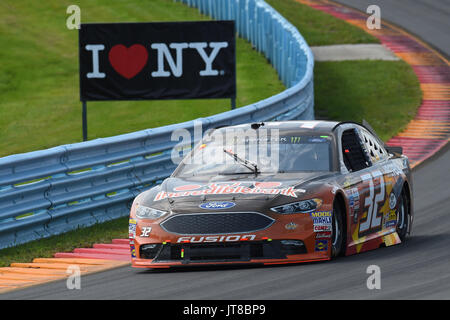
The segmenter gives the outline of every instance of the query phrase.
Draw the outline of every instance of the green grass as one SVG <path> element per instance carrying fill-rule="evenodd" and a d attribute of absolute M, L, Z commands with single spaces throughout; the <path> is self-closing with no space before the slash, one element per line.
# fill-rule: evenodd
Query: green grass
<path fill-rule="evenodd" d="M 46 258 L 53 257 L 54 253 L 59 252 L 69 252 L 76 248 L 85 247 L 91 247 L 95 243 L 108 243 L 115 238 L 128 238 L 128 217 L 124 217 L 86 228 L 81 229 L 68 232 L 64 234 L 42 239 L 14 247 L 0 250 L 0 267 L 4 267 L 8 266 L 13 262 L 30 262 L 35 258 Z"/>
<path fill-rule="evenodd" d="M 309 45 L 314 46 L 344 44 L 373 43 L 379 43 L 379 40 L 357 27 L 349 24 L 328 14 L 299 3 L 294 0 L 265 0 L 298 29 Z"/>
<path fill-rule="evenodd" d="M 421 93 L 418 80 L 410 66 L 402 61 L 343 61 L 341 62 L 316 62 L 314 74 L 315 102 L 315 110 L 316 118 L 322 118 L 345 121 L 351 120 L 361 123 L 362 119 L 366 119 L 383 140 L 387 140 L 403 129 L 414 116 L 421 100 Z"/>
<path fill-rule="evenodd" d="M 93 22 L 139 22 L 205 20 L 210 18 L 200 14 L 197 10 L 171 0 L 108 1 L 96 0 L 71 1 L 53 0 L 40 1 L 30 0 L 1 0 L 0 5 L 0 100 L 0 156 L 48 148 L 59 145 L 81 141 L 81 104 L 79 100 L 78 57 L 78 31 L 66 29 L 66 8 L 72 4 L 77 4 L 81 9 L 81 19 L 82 23 Z M 89 139 L 111 136 L 203 117 L 230 110 L 230 99 L 200 100 L 88 102 L 88 131 Z M 253 50 L 251 44 L 239 38 L 237 44 L 237 106 L 244 106 L 271 96 L 285 89 L 276 72 L 262 55 Z"/>

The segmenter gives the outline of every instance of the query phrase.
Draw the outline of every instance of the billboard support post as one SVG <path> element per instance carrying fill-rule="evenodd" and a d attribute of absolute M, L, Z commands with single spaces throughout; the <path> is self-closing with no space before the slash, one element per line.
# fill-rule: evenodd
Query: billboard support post
<path fill-rule="evenodd" d="M 84 99 L 84 101 L 82 101 L 82 127 L 83 141 L 87 141 L 87 103 Z"/>
<path fill-rule="evenodd" d="M 236 107 L 236 98 L 234 97 L 232 98 L 231 99 L 231 108 L 233 111 Z"/>

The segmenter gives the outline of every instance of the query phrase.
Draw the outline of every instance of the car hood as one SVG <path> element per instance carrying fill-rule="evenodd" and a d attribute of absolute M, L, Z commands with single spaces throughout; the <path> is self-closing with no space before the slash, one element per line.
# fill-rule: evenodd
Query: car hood
<path fill-rule="evenodd" d="M 149 206 L 156 206 L 178 212 L 188 212 L 194 210 L 199 210 L 199 206 L 214 202 L 213 205 L 223 206 L 212 210 L 227 209 L 233 207 L 233 210 L 249 209 L 250 203 L 258 202 L 258 207 L 272 205 L 279 202 L 284 203 L 300 200 L 310 193 L 307 185 L 313 182 L 318 183 L 333 175 L 333 173 L 302 172 L 298 173 L 268 174 L 237 176 L 218 176 L 182 178 L 172 177 L 168 178 L 159 186 L 145 197 L 143 202 Z"/>

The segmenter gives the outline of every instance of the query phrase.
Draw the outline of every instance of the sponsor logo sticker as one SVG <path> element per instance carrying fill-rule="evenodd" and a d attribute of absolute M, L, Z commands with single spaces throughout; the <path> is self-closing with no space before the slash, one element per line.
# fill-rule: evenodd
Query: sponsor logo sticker
<path fill-rule="evenodd" d="M 397 217 L 396 212 L 395 210 L 390 210 L 385 216 L 385 228 L 389 228 L 395 226 L 397 221 Z"/>
<path fill-rule="evenodd" d="M 313 231 L 315 232 L 332 231 L 332 226 L 330 225 L 314 225 L 313 227 Z"/>
<path fill-rule="evenodd" d="M 310 215 L 312 217 L 314 225 L 325 225 L 332 224 L 332 212 L 330 211 L 319 211 L 317 212 L 311 212 Z"/>
<path fill-rule="evenodd" d="M 394 193 L 393 192 L 390 194 L 389 201 L 389 205 L 390 209 L 394 209 L 397 203 L 396 197 Z"/>
<path fill-rule="evenodd" d="M 299 225 L 293 222 L 291 222 L 287 224 L 286 223 L 285 228 L 288 230 L 295 230 L 298 226 Z"/>
<path fill-rule="evenodd" d="M 136 225 L 137 223 L 135 219 L 129 219 L 129 237 L 130 239 L 134 239 L 136 235 Z"/>
<path fill-rule="evenodd" d="M 316 240 L 315 245 L 315 251 L 327 251 L 328 249 L 328 240 Z"/>
<path fill-rule="evenodd" d="M 330 232 L 320 232 L 316 234 L 316 239 L 323 238 L 331 238 L 332 233 Z"/>
<path fill-rule="evenodd" d="M 263 187 L 257 186 L 253 188 L 243 185 L 239 182 L 228 184 L 212 183 L 204 186 L 194 185 L 181 186 L 174 188 L 174 192 L 169 192 L 161 191 L 155 196 L 154 201 L 159 201 L 168 198 L 172 198 L 207 195 L 220 195 L 243 194 L 260 194 L 281 195 L 289 197 L 297 198 L 298 191 L 302 193 L 307 192 L 303 189 L 295 189 L 293 186 L 284 188 L 272 187 L 275 185 L 282 184 L 278 182 L 272 182 L 269 188 L 267 184 Z"/>
<path fill-rule="evenodd" d="M 200 204 L 199 207 L 203 209 L 210 210 L 219 210 L 224 209 L 231 208 L 235 206 L 235 204 L 234 202 L 222 201 L 215 201 L 213 202 L 209 202 Z"/>
<path fill-rule="evenodd" d="M 136 258 L 136 252 L 135 245 L 130 245 L 131 255 L 132 258 Z"/>

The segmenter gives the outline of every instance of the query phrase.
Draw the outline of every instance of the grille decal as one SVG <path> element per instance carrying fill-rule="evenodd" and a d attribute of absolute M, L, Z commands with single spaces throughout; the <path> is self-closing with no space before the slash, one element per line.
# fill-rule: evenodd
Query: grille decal
<path fill-rule="evenodd" d="M 212 213 L 197 213 L 179 214 L 169 217 L 159 225 L 167 232 L 182 235 L 202 235 L 225 234 L 232 234 L 253 232 L 265 229 L 272 225 L 275 221 L 273 218 L 257 212 L 229 212 L 219 213 L 216 212 Z"/>

